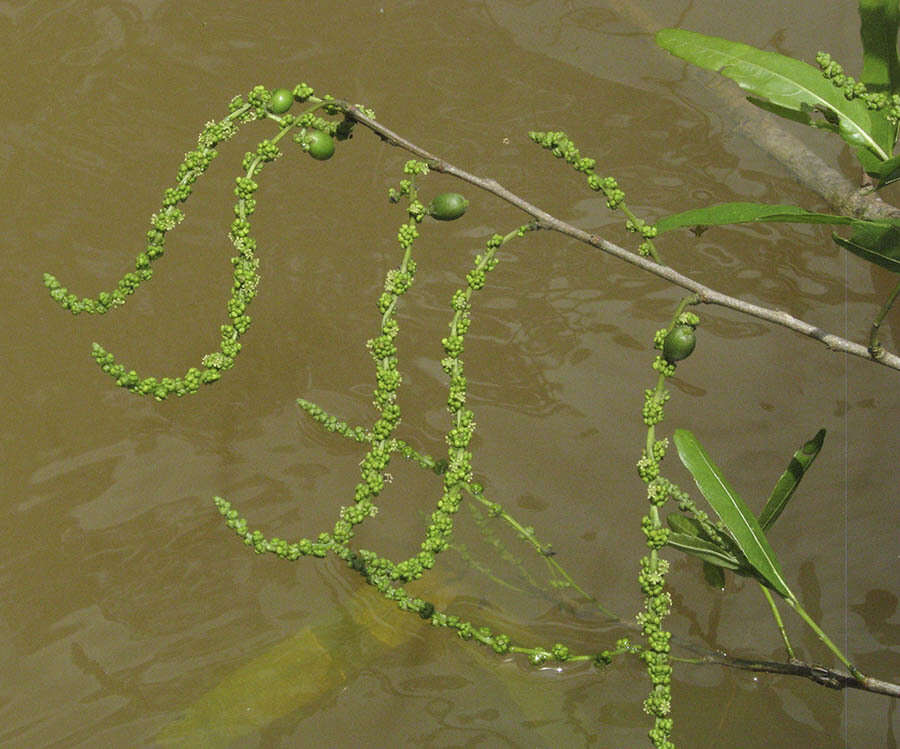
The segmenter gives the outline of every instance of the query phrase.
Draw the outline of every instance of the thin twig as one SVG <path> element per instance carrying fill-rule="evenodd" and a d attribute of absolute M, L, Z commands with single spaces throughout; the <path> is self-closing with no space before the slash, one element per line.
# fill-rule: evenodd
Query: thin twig
<path fill-rule="evenodd" d="M 860 680 L 848 674 L 815 664 L 809 664 L 799 660 L 793 660 L 789 662 L 777 662 L 740 658 L 715 654 L 709 654 L 689 661 L 698 664 L 714 664 L 749 671 L 771 673 L 808 678 L 818 684 L 834 689 L 842 689 L 849 688 L 887 695 L 896 698 L 900 698 L 900 685 L 884 681 L 867 676 Z"/>
<path fill-rule="evenodd" d="M 719 305 L 784 327 L 819 341 L 831 350 L 850 354 L 900 371 L 900 355 L 881 350 L 876 358 L 865 346 L 824 330 L 782 311 L 753 304 L 712 289 L 677 271 L 576 227 L 555 217 L 513 193 L 494 179 L 478 177 L 429 152 L 367 116 L 351 103 L 335 102 L 347 116 L 376 133 L 384 140 L 427 161 L 434 170 L 449 174 L 489 192 L 517 207 L 536 219 L 540 228 L 556 231 L 601 250 L 696 294 L 701 303 Z"/>

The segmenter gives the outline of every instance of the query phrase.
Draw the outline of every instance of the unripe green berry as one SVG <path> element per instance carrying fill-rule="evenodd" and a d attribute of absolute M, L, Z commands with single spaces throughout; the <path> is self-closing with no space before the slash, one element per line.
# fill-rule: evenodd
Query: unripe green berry
<path fill-rule="evenodd" d="M 663 357 L 669 362 L 674 362 L 682 360 L 688 357 L 694 349 L 696 343 L 696 339 L 693 327 L 682 325 L 676 325 L 666 336 L 663 343 Z"/>
<path fill-rule="evenodd" d="M 428 210 L 429 215 L 436 219 L 445 221 L 454 220 L 462 216 L 465 212 L 469 204 L 465 197 L 457 193 L 443 193 L 438 195 L 432 200 Z"/>
<path fill-rule="evenodd" d="M 309 153 L 315 160 L 326 160 L 331 158 L 335 151 L 335 145 L 334 140 L 331 135 L 322 131 L 313 129 L 308 131 L 303 139 Z"/>
<path fill-rule="evenodd" d="M 280 88 L 272 92 L 268 105 L 269 110 L 275 114 L 283 114 L 289 110 L 293 103 L 294 97 L 292 92 L 284 88 Z"/>

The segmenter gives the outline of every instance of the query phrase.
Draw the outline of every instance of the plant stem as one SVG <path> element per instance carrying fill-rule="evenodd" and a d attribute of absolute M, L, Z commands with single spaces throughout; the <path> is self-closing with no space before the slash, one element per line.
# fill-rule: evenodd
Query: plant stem
<path fill-rule="evenodd" d="M 866 677 L 852 665 L 840 650 L 839 650 L 825 633 L 807 613 L 796 598 L 786 598 L 787 603 L 796 611 L 813 630 L 819 638 L 835 655 L 848 669 L 855 679 L 861 682 L 865 681 Z"/>
<path fill-rule="evenodd" d="M 900 281 L 898 283 L 885 302 L 872 324 L 868 349 L 870 353 L 874 358 L 878 358 L 884 354 L 884 350 L 878 339 L 878 331 L 883 320 L 900 294 Z"/>
<path fill-rule="evenodd" d="M 760 587 L 770 606 L 775 620 L 784 642 L 789 659 L 792 661 L 796 660 L 795 654 L 789 640 L 781 618 L 774 601 L 768 589 L 760 583 Z"/>
<path fill-rule="evenodd" d="M 820 327 L 794 317 L 783 311 L 760 306 L 728 295 L 706 286 L 675 270 L 574 226 L 555 217 L 517 195 L 493 179 L 479 177 L 464 170 L 410 141 L 382 124 L 370 118 L 356 106 L 344 101 L 335 100 L 334 104 L 348 117 L 369 129 L 387 142 L 403 149 L 427 161 L 433 170 L 452 175 L 491 193 L 526 212 L 536 220 L 539 228 L 556 231 L 605 252 L 696 294 L 700 303 L 719 305 L 785 327 L 822 343 L 830 349 L 873 361 L 900 371 L 900 355 L 886 351 L 879 357 L 873 357 L 866 346 L 825 331 Z"/>

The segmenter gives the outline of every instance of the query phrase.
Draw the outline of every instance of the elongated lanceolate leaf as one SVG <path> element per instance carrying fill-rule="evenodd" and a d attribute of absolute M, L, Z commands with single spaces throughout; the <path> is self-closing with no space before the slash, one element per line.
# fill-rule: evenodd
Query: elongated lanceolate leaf
<path fill-rule="evenodd" d="M 863 68 L 860 80 L 872 91 L 879 91 L 889 93 L 900 89 L 900 60 L 897 53 L 898 22 L 900 22 L 900 11 L 896 0 L 859 0 L 859 12 L 861 24 L 860 33 L 863 50 Z"/>
<path fill-rule="evenodd" d="M 718 537 L 714 538 L 707 534 L 702 524 L 695 517 L 689 517 L 678 512 L 671 512 L 666 517 L 666 522 L 671 530 L 670 537 L 670 545 L 687 553 L 702 557 L 697 551 L 713 553 L 721 557 L 722 563 L 715 563 L 744 575 L 755 574 L 732 537 L 722 530 Z M 687 544 L 683 537 L 690 537 L 700 542 L 698 545 Z"/>
<path fill-rule="evenodd" d="M 854 230 L 849 239 L 833 233 L 831 238 L 842 247 L 864 259 L 888 269 L 895 273 L 900 273 L 900 228 L 893 226 L 887 226 L 870 222 L 854 222 Z"/>
<path fill-rule="evenodd" d="M 900 179 L 900 156 L 895 156 L 886 161 L 881 161 L 865 147 L 856 148 L 856 153 L 861 165 L 867 174 L 878 178 L 878 187 L 880 188 Z"/>
<path fill-rule="evenodd" d="M 775 105 L 768 101 L 751 96 L 746 99 L 756 106 L 784 118 L 809 126 L 840 134 L 837 117 L 831 117 L 832 122 L 819 112 L 809 111 L 798 111 Z"/>
<path fill-rule="evenodd" d="M 695 536 L 676 532 L 670 532 L 667 544 L 681 551 L 699 558 L 713 565 L 735 571 L 741 568 L 740 560 L 715 544 Z"/>
<path fill-rule="evenodd" d="M 854 223 L 855 219 L 844 216 L 811 212 L 797 206 L 746 202 L 729 202 L 669 215 L 659 220 L 655 225 L 659 234 L 678 228 L 696 226 L 709 226 L 753 222 L 815 223 L 845 225 Z"/>
<path fill-rule="evenodd" d="M 698 520 L 692 517 L 689 517 L 678 512 L 671 512 L 666 517 L 667 524 L 671 530 L 675 532 L 709 540 L 704 532 L 702 527 Z"/>
<path fill-rule="evenodd" d="M 867 87 L 870 92 L 881 92 L 889 95 L 900 87 L 900 64 L 897 53 L 898 20 L 900 16 L 897 0 L 859 0 L 860 34 L 863 51 L 863 66 L 860 79 Z M 871 131 L 876 141 L 893 144 L 896 139 L 897 129 L 896 125 L 889 122 L 884 111 L 871 112 L 872 126 Z"/>
<path fill-rule="evenodd" d="M 692 475 L 699 489 L 731 534 L 749 563 L 774 590 L 789 600 L 797 600 L 785 581 L 778 561 L 755 516 L 727 482 L 721 472 L 691 432 L 687 430 L 679 429 L 674 432 L 674 441 L 682 462 Z"/>
<path fill-rule="evenodd" d="M 807 114 L 819 111 L 828 119 L 837 121 L 840 135 L 851 145 L 868 147 L 879 159 L 885 160 L 890 157 L 893 143 L 880 142 L 872 133 L 872 119 L 864 103 L 858 99 L 847 100 L 840 89 L 824 78 L 819 70 L 799 60 L 775 53 L 764 51 L 748 45 L 679 29 L 663 29 L 655 35 L 657 44 L 671 53 L 693 64 L 719 73 L 733 80 L 752 96 L 765 100 L 777 107 Z"/>
<path fill-rule="evenodd" d="M 783 511 L 805 473 L 811 465 L 821 448 L 826 434 L 826 429 L 820 429 L 814 437 L 808 441 L 795 453 L 786 470 L 778 480 L 764 508 L 759 517 L 759 524 L 764 532 L 771 527 Z"/>

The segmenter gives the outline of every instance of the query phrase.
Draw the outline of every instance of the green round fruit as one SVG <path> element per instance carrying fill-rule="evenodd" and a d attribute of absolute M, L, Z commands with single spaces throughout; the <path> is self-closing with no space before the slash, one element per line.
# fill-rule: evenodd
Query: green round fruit
<path fill-rule="evenodd" d="M 269 110 L 275 114 L 282 114 L 288 111 L 292 105 L 294 100 L 293 93 L 287 89 L 282 88 L 274 91 L 268 104 Z"/>
<path fill-rule="evenodd" d="M 685 325 L 676 325 L 666 336 L 663 343 L 663 357 L 670 363 L 682 360 L 688 357 L 694 349 L 696 342 L 696 336 L 692 327 Z"/>
<path fill-rule="evenodd" d="M 436 196 L 431 202 L 428 209 L 428 213 L 436 219 L 445 221 L 454 220 L 462 216 L 465 212 L 469 204 L 465 197 L 457 193 L 443 193 Z"/>
<path fill-rule="evenodd" d="M 318 160 L 327 160 L 335 153 L 335 145 L 334 140 L 331 135 L 322 131 L 313 129 L 308 131 L 304 137 L 304 141 L 307 145 L 309 154 L 314 158 Z"/>

